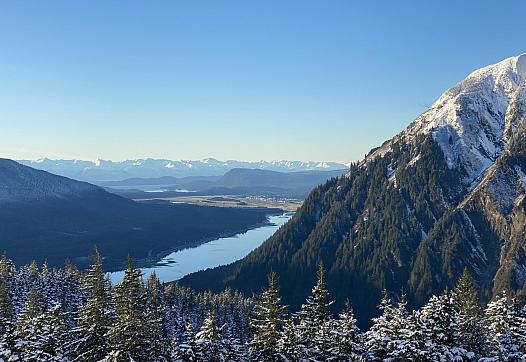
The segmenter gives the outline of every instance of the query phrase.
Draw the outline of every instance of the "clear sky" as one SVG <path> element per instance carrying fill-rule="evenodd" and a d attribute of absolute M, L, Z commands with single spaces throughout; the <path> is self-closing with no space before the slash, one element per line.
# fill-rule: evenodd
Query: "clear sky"
<path fill-rule="evenodd" d="M 477 68 L 526 51 L 526 1 L 508 1 L 353 1 L 286 1 L 220 1 L 94 0 L 84 1 L 0 0 L 0 156 L 15 158 L 37 158 L 124 159 L 148 157 L 178 159 L 197 159 L 207 157 L 248 160 L 275 159 L 352 161 L 401 130 L 448 88 Z"/>

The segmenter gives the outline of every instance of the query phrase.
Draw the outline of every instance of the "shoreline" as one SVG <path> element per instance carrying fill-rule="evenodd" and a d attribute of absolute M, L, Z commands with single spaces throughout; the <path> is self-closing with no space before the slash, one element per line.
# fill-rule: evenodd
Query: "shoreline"
<path fill-rule="evenodd" d="M 163 265 L 164 264 L 159 264 L 164 258 L 173 253 L 188 249 L 195 248 L 212 241 L 215 240 L 232 237 L 240 234 L 244 234 L 251 230 L 266 226 L 270 226 L 274 224 L 270 222 L 269 217 L 283 215 L 292 212 L 287 210 L 282 209 L 278 212 L 277 209 L 269 209 L 269 213 L 265 214 L 265 221 L 260 222 L 237 230 L 230 231 L 226 231 L 215 236 L 206 237 L 192 242 L 186 243 L 183 245 L 174 247 L 168 250 L 158 253 L 154 256 L 140 259 L 134 259 L 133 262 L 135 268 L 150 268 Z M 120 267 L 113 267 L 105 268 L 105 273 L 112 273 L 122 271 L 126 269 L 125 264 Z M 104 261 L 107 266 L 109 261 Z M 117 264 L 111 263 L 111 264 L 115 265 Z M 275 212 L 270 211 L 275 210 Z"/>

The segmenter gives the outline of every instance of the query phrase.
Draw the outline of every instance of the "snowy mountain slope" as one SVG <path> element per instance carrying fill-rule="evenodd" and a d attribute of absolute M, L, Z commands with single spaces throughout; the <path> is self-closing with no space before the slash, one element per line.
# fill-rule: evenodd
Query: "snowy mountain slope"
<path fill-rule="evenodd" d="M 496 159 L 506 147 L 513 132 L 521 121 L 519 105 L 523 104 L 526 97 L 526 53 L 480 69 L 470 74 L 466 79 L 447 91 L 425 112 L 421 115 L 405 130 L 385 145 L 373 153 L 373 157 L 385 154 L 394 142 L 410 142 L 417 134 L 431 134 L 444 153 L 449 167 L 463 168 L 465 185 L 472 185 Z"/>
<path fill-rule="evenodd" d="M 0 159 L 0 203 L 13 202 L 23 202 L 49 199 L 51 198 L 60 199 L 72 197 L 77 198 L 96 192 L 105 192 L 100 188 L 90 184 L 69 179 L 51 174 L 47 172 L 33 169 L 8 159 Z"/>
<path fill-rule="evenodd" d="M 193 176 L 220 176 L 235 168 L 244 168 L 268 170 L 283 172 L 306 171 L 315 170 L 326 171 L 346 169 L 348 165 L 332 162 L 274 161 L 245 162 L 232 160 L 222 161 L 211 158 L 192 161 L 188 160 L 144 159 L 130 160 L 119 162 L 100 160 L 94 162 L 77 160 L 52 160 L 44 158 L 35 161 L 25 160 L 18 161 L 28 166 L 76 179 L 93 182 L 98 181 L 116 181 L 134 177 L 149 178 L 168 176 L 180 177 Z"/>
<path fill-rule="evenodd" d="M 453 285 L 466 267 L 475 277 L 485 302 L 505 288 L 522 299 L 526 297 L 526 53 L 477 70 L 444 94 L 402 132 L 369 153 L 365 159 L 353 166 L 345 177 L 328 182 L 311 193 L 291 221 L 246 258 L 232 265 L 188 276 L 182 282 L 195 287 L 220 290 L 228 286 L 252 293 L 270 268 L 279 273 L 285 302 L 295 309 L 309 292 L 308 281 L 303 283 L 294 276 L 312 273 L 318 261 L 322 260 L 329 270 L 327 280 L 339 307 L 349 297 L 358 312 L 366 316 L 361 322 L 365 323 L 379 312 L 375 309 L 384 288 L 395 295 L 404 289 L 412 306 L 418 306 L 433 294 Z"/>

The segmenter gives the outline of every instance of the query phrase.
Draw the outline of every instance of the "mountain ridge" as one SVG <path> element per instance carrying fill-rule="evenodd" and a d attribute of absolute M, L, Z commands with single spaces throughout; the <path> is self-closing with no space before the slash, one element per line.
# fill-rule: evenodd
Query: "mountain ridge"
<path fill-rule="evenodd" d="M 281 213 L 278 209 L 253 208 L 249 209 L 212 207 L 191 205 L 177 205 L 166 202 L 140 203 L 108 192 L 98 186 L 37 170 L 8 159 L 0 159 L 0 254 L 6 253 L 18 264 L 37 260 L 41 262 L 47 260 L 51 266 L 63 265 L 67 257 L 81 267 L 86 267 L 95 244 L 105 258 L 108 269 L 124 269 L 127 255 L 144 264 L 155 262 L 159 256 L 172 250 L 196 244 L 200 241 L 246 230 L 266 222 L 268 214 Z"/>
<path fill-rule="evenodd" d="M 363 317 L 360 324 L 367 327 L 371 317 L 378 314 L 376 307 L 384 289 L 395 295 L 404 289 L 412 306 L 419 306 L 432 294 L 451 286 L 467 266 L 479 285 L 484 302 L 506 288 L 522 299 L 526 294 L 524 283 L 526 279 L 526 188 L 526 131 L 526 78 L 524 72 L 525 54 L 476 70 L 446 92 L 403 131 L 369 153 L 364 160 L 352 165 L 348 174 L 314 189 L 295 216 L 274 235 L 246 258 L 231 265 L 188 276 L 181 282 L 200 289 L 208 285 L 213 290 L 231 287 L 240 289 L 246 293 L 258 292 L 258 283 L 264 283 L 262 277 L 271 269 L 279 273 L 285 300 L 295 310 L 309 291 L 308 285 L 313 280 L 299 281 L 293 276 L 313 274 L 318 261 L 323 261 L 328 270 L 327 282 L 339 308 L 347 297 Z"/>
<path fill-rule="evenodd" d="M 74 180 L 54 175 L 45 171 L 30 168 L 8 159 L 0 158 L 0 203 L 28 201 L 32 201 L 50 198 L 79 197 L 88 193 L 103 192 L 103 190 L 97 186 L 84 182 Z"/>
<path fill-rule="evenodd" d="M 181 177 L 194 176 L 221 176 L 228 171 L 235 168 L 253 168 L 284 172 L 318 170 L 337 170 L 349 168 L 346 164 L 334 162 L 296 161 L 281 160 L 277 161 L 239 161 L 233 160 L 221 161 L 211 158 L 200 160 L 179 160 L 157 159 L 148 158 L 122 161 L 116 162 L 104 160 L 89 161 L 75 160 L 52 160 L 44 158 L 37 160 L 20 160 L 19 162 L 28 166 L 48 171 L 52 173 L 84 181 L 98 182 L 105 181 L 117 181 L 137 177 L 145 177 L 149 178 L 167 176 Z"/>

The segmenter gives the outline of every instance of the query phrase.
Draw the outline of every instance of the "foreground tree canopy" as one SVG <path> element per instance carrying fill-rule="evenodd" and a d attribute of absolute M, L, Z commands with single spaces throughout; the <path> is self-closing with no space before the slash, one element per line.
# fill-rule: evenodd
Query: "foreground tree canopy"
<path fill-rule="evenodd" d="M 350 300 L 336 319 L 330 313 L 331 301 L 325 283 L 325 271 L 321 263 L 318 268 L 316 285 L 298 312 L 290 313 L 281 301 L 278 276 L 272 272 L 268 275 L 268 287 L 259 295 L 249 299 L 229 289 L 220 294 L 196 293 L 177 284 L 162 285 L 154 274 L 144 281 L 139 270 L 134 268 L 130 259 L 123 281 L 113 287 L 104 272 L 100 255 L 96 251 L 92 267 L 84 274 L 68 262 L 64 268 L 51 270 L 46 264 L 39 268 L 35 263 L 17 268 L 4 256 L 0 261 L 0 361 L 316 361 L 521 361 L 526 359 L 526 309 L 505 294 L 498 296 L 483 309 L 478 300 L 478 292 L 468 272 L 464 272 L 455 289 L 433 297 L 419 310 L 409 311 L 403 294 L 394 303 L 386 292 L 379 306 L 380 313 L 368 331 L 359 331 Z"/>

